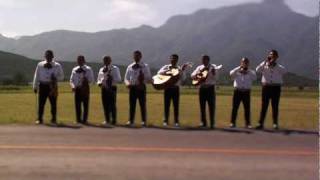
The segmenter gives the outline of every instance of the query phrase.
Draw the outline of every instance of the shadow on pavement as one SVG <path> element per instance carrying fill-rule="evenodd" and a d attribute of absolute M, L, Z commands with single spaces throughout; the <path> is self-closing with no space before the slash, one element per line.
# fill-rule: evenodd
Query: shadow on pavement
<path fill-rule="evenodd" d="M 83 127 L 80 125 L 73 124 L 75 125 L 73 125 L 61 123 L 54 124 L 50 123 L 52 124 L 43 124 L 48 127 L 61 128 L 66 128 L 75 129 L 79 129 Z"/>
<path fill-rule="evenodd" d="M 167 126 L 167 127 L 151 125 L 147 127 L 150 128 L 166 130 L 170 130 L 185 131 L 220 131 L 234 133 L 242 133 L 249 134 L 253 133 L 252 131 L 244 129 L 236 129 L 220 128 L 216 128 L 212 129 L 207 127 L 208 128 L 200 127 L 186 127 L 188 126 L 183 127 L 179 127 Z"/>
<path fill-rule="evenodd" d="M 139 129 L 146 128 L 141 126 L 135 125 L 126 125 L 118 124 L 116 125 L 115 126 L 115 127 L 119 127 L 133 129 Z M 147 128 L 150 126 L 146 127 Z"/>
<path fill-rule="evenodd" d="M 109 129 L 114 128 L 114 126 L 108 125 L 99 124 L 85 123 L 87 124 L 83 124 L 83 126 L 92 127 L 98 128 L 102 128 Z"/>
<path fill-rule="evenodd" d="M 259 131 L 270 133 L 275 133 L 287 135 L 299 134 L 302 135 L 312 135 L 319 136 L 319 132 L 315 131 L 301 130 L 281 129 L 277 130 L 269 129 L 264 129 Z"/>

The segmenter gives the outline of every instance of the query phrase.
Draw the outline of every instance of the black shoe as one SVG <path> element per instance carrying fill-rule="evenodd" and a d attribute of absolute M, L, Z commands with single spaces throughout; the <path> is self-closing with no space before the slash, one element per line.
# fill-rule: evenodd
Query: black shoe
<path fill-rule="evenodd" d="M 147 127 L 147 125 L 145 121 L 142 121 L 141 124 L 142 127 Z"/>
<path fill-rule="evenodd" d="M 229 127 L 231 128 L 235 128 L 237 126 L 233 123 L 230 123 Z"/>
<path fill-rule="evenodd" d="M 273 124 L 273 129 L 275 130 L 279 130 L 279 128 L 278 124 Z"/>
<path fill-rule="evenodd" d="M 264 129 L 264 126 L 263 125 L 259 125 L 254 129 L 260 130 Z"/>
<path fill-rule="evenodd" d="M 212 125 L 211 124 L 210 129 L 214 130 L 216 128 L 214 127 L 216 126 Z"/>

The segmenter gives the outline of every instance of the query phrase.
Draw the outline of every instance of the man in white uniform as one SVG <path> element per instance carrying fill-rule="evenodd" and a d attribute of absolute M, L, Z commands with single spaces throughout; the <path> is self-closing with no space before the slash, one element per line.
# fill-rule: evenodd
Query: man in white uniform
<path fill-rule="evenodd" d="M 49 98 L 49 99 L 51 106 L 51 112 L 52 116 L 51 123 L 52 123 L 56 124 L 57 120 L 56 113 L 57 115 L 57 102 L 58 90 L 57 81 L 65 79 L 64 78 L 64 74 L 61 65 L 57 62 L 53 60 L 54 56 L 53 51 L 49 50 L 46 50 L 44 58 L 46 59 L 43 61 L 39 62 L 36 68 L 34 76 L 33 85 L 34 93 L 38 93 L 38 117 L 36 121 L 36 124 L 42 124 L 43 122 L 43 117 L 44 109 L 47 98 Z"/>
<path fill-rule="evenodd" d="M 277 63 L 277 60 L 279 56 L 277 51 L 275 50 L 271 50 L 268 55 L 267 60 L 263 61 L 260 65 L 257 66 L 256 70 L 257 72 L 262 74 L 262 104 L 260 116 L 259 124 L 256 129 L 262 129 L 264 128 L 264 124 L 265 118 L 270 100 L 271 100 L 272 110 L 273 124 L 273 128 L 278 130 L 279 126 L 278 122 L 279 110 L 279 104 L 281 91 L 281 87 L 283 83 L 283 76 L 286 72 L 286 69 L 281 65 Z"/>
<path fill-rule="evenodd" d="M 201 123 L 200 127 L 205 127 L 207 126 L 206 113 L 206 103 L 208 104 L 209 108 L 210 124 L 210 128 L 214 129 L 215 127 L 215 107 L 216 101 L 215 86 L 218 76 L 219 68 L 214 64 L 210 64 L 210 57 L 207 55 L 203 55 L 202 58 L 202 65 L 200 65 L 195 69 L 191 75 L 191 78 L 194 79 L 205 70 L 209 71 L 208 72 L 208 75 L 206 79 L 199 85 L 199 99 L 201 114 Z"/>
<path fill-rule="evenodd" d="M 117 92 L 117 83 L 121 83 L 121 76 L 120 71 L 118 67 L 112 64 L 111 65 L 112 60 L 110 56 L 104 56 L 103 59 L 104 66 L 99 70 L 98 76 L 97 83 L 101 88 L 101 94 L 102 102 L 104 110 L 105 120 L 102 124 L 107 124 L 111 123 L 112 125 L 116 125 L 117 123 L 117 110 L 116 106 Z M 112 120 L 110 123 L 110 113 L 112 116 Z"/>
<path fill-rule="evenodd" d="M 236 127 L 237 112 L 241 102 L 243 103 L 245 115 L 246 127 L 248 128 L 252 128 L 250 118 L 250 98 L 251 86 L 253 81 L 256 80 L 256 74 L 254 70 L 250 69 L 249 68 L 249 59 L 245 57 L 241 59 L 240 66 L 239 66 L 234 69 L 230 71 L 230 75 L 234 82 L 233 84 L 234 86 L 233 102 L 231 120 L 230 127 L 232 128 Z"/>
<path fill-rule="evenodd" d="M 76 118 L 76 122 L 79 123 L 86 124 L 88 119 L 89 104 L 90 90 L 90 84 L 94 82 L 94 77 L 93 72 L 90 66 L 86 65 L 85 57 L 81 55 L 77 57 L 77 60 L 78 66 L 74 67 L 72 71 L 70 79 L 70 83 L 72 90 L 74 93 L 75 102 Z M 83 114 L 82 111 L 82 105 L 83 107 Z"/>
<path fill-rule="evenodd" d="M 146 84 L 151 82 L 151 73 L 148 65 L 142 62 L 141 63 L 142 53 L 139 51 L 134 51 L 133 56 L 134 62 L 128 66 L 126 71 L 125 78 L 124 80 L 126 85 L 129 89 L 129 101 L 130 109 L 129 120 L 126 125 L 132 125 L 134 124 L 134 120 L 136 107 L 136 101 L 139 100 L 140 107 L 141 111 L 142 123 L 140 124 L 144 127 L 147 126 L 147 119 L 146 114 L 147 116 L 146 103 Z"/>
<path fill-rule="evenodd" d="M 184 71 L 186 67 L 186 65 L 182 66 L 183 67 L 178 66 L 178 64 L 179 56 L 176 54 L 174 54 L 170 56 L 170 64 L 166 65 L 163 66 L 158 72 L 158 74 L 165 75 L 167 75 L 167 72 L 174 68 L 179 70 L 180 72 L 180 76 L 178 81 L 173 85 L 169 87 L 166 87 L 164 91 L 164 120 L 163 125 L 167 127 L 168 123 L 170 108 L 171 100 L 173 101 L 174 113 L 174 118 L 175 126 L 179 128 L 179 105 L 180 93 L 180 89 L 181 81 L 185 80 L 185 75 Z"/>

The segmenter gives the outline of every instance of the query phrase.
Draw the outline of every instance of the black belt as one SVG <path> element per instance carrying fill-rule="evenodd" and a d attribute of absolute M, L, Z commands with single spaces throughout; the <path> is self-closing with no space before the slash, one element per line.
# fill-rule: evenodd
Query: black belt
<path fill-rule="evenodd" d="M 204 84 L 206 85 L 201 85 L 200 88 L 214 88 L 216 86 L 214 85 L 208 85 Z"/>
<path fill-rule="evenodd" d="M 270 84 L 266 83 L 262 83 L 262 86 L 267 86 L 274 87 L 281 86 L 281 84 L 277 83 L 268 83 Z"/>
<path fill-rule="evenodd" d="M 252 90 L 249 89 L 245 89 L 239 88 L 235 88 L 236 91 L 244 92 L 248 92 Z"/>

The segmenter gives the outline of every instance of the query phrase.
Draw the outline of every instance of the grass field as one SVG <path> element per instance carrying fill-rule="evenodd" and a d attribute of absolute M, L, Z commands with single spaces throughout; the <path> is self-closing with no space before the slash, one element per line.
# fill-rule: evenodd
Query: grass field
<path fill-rule="evenodd" d="M 314 130 L 318 128 L 318 91 L 316 88 L 312 89 L 306 89 L 301 91 L 296 88 L 283 88 L 282 96 L 280 104 L 280 126 L 284 128 L 295 129 L 312 129 Z M 32 91 L 31 87 L 27 86 L 2 86 L 0 89 L 0 124 L 10 124 L 14 123 L 21 124 L 32 124 L 36 118 L 36 98 Z M 180 115 L 181 126 L 197 126 L 199 123 L 199 107 L 198 102 L 197 89 L 185 87 L 181 90 Z M 229 125 L 232 99 L 232 87 L 223 86 L 217 88 L 216 123 L 218 127 L 224 127 Z M 73 95 L 67 83 L 61 83 L 59 88 L 58 111 L 58 118 L 59 122 L 68 123 L 74 122 L 75 116 Z M 163 105 L 163 98 L 162 91 L 155 91 L 152 87 L 148 87 L 147 102 L 148 120 L 149 124 L 158 125 L 162 125 Z M 93 86 L 91 90 L 91 96 L 89 117 L 89 121 L 93 123 L 100 123 L 104 120 L 99 87 Z M 124 124 L 128 119 L 128 90 L 122 85 L 120 85 L 118 91 L 117 108 L 118 106 L 118 120 L 120 124 Z M 259 117 L 261 100 L 260 102 L 261 91 L 260 87 L 254 87 L 252 93 L 251 109 L 252 115 L 252 122 L 255 126 Z M 242 127 L 244 123 L 243 114 L 243 109 L 241 105 L 238 116 L 238 125 Z M 271 126 L 271 110 L 269 107 L 269 112 L 267 116 L 266 123 L 267 128 Z M 47 106 L 45 114 L 45 120 L 50 120 L 49 102 Z M 136 118 L 136 122 L 140 122 L 140 113 L 138 109 Z"/>

